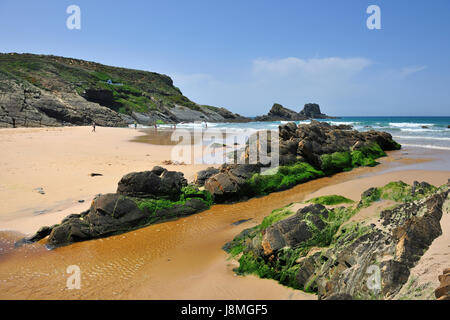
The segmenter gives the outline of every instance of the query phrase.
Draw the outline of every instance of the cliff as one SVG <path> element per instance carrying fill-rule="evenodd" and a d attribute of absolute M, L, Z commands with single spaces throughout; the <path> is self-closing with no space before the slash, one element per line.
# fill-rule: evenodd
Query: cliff
<path fill-rule="evenodd" d="M 108 66 L 93 62 L 54 56 L 9 53 L 11 54 L 0 54 L 0 127 L 82 125 L 90 124 L 94 120 L 98 125 L 109 126 L 123 126 L 136 122 L 147 125 L 152 125 L 158 120 L 168 123 L 176 123 L 186 121 L 200 121 L 221 122 L 248 121 L 248 119 L 222 108 L 200 105 L 188 99 L 174 84 L 170 77 L 158 73 Z"/>

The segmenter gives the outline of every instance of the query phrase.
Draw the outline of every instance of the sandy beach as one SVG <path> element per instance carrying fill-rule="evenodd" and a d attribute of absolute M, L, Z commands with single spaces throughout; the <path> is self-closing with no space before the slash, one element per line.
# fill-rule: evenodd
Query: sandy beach
<path fill-rule="evenodd" d="M 0 299 L 309 299 L 316 299 L 316 296 L 285 287 L 272 280 L 236 276 L 232 270 L 236 265 L 221 248 L 242 230 L 258 224 L 274 209 L 325 194 L 339 194 L 357 201 L 362 192 L 370 187 L 381 186 L 391 181 L 426 181 L 435 185 L 443 185 L 450 177 L 450 171 L 444 166 L 422 166 L 427 170 L 417 170 L 417 164 L 435 164 L 433 153 L 421 153 L 417 158 L 413 149 L 390 152 L 388 157 L 380 159 L 381 165 L 371 168 L 360 168 L 301 184 L 289 190 L 231 205 L 216 205 L 204 212 L 172 221 L 153 225 L 127 233 L 102 239 L 87 241 L 48 251 L 41 242 L 13 250 L 13 242 L 20 236 L 14 232 L 29 234 L 41 226 L 56 223 L 69 213 L 78 213 L 88 208 L 93 197 L 99 193 L 115 192 L 118 180 L 127 172 L 148 170 L 170 158 L 171 146 L 134 142 L 145 134 L 135 129 L 99 128 L 93 134 L 90 127 L 66 127 L 68 128 L 8 129 L 0 130 L 0 147 L 2 151 L 0 181 L 0 198 L 3 204 L 0 214 Z M 425 274 L 430 281 L 437 281 L 437 276 L 448 263 L 449 247 L 445 243 L 450 227 L 447 215 L 441 222 L 444 235 L 438 238 L 417 266 L 416 273 Z M 67 267 L 74 264 L 79 265 L 82 273 L 82 290 L 66 290 Z M 196 172 L 209 165 L 162 165 L 170 170 L 183 171 L 187 180 L 192 180 Z M 439 154 L 438 159 L 448 159 L 448 154 Z M 232 223 L 248 218 L 247 222 L 237 225 Z M 99 173 L 103 175 L 92 177 L 90 173 Z M 431 260 L 433 268 L 426 267 Z M 37 188 L 42 188 L 44 194 L 39 193 Z"/>

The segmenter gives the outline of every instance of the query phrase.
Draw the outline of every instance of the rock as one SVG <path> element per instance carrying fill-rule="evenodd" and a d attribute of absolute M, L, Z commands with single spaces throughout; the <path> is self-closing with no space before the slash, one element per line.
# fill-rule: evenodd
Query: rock
<path fill-rule="evenodd" d="M 207 179 L 216 174 L 219 173 L 219 170 L 213 167 L 209 167 L 209 168 L 200 171 L 196 174 L 194 179 L 194 183 L 199 186 L 204 186 L 205 183 Z"/>
<path fill-rule="evenodd" d="M 450 300 L 450 268 L 446 268 L 443 272 L 443 274 L 438 277 L 440 283 L 439 287 L 435 290 L 435 295 L 436 299 L 441 300 Z"/>
<path fill-rule="evenodd" d="M 136 206 L 135 202 L 118 194 L 106 194 L 95 198 L 89 210 L 81 214 L 70 215 L 63 220 L 60 225 L 53 228 L 49 236 L 48 243 L 49 247 L 56 247 L 76 242 L 107 236 L 113 234 L 127 231 L 136 227 L 145 222 L 147 215 Z"/>
<path fill-rule="evenodd" d="M 142 197 L 163 198 L 178 199 L 182 188 L 187 185 L 187 181 L 184 177 L 184 174 L 180 172 L 168 171 L 158 166 L 151 171 L 129 173 L 121 179 L 118 185 L 117 193 L 124 195 L 135 197 Z"/>
<path fill-rule="evenodd" d="M 321 167 L 321 155 L 337 152 L 358 150 L 366 146 L 376 143 L 385 151 L 399 149 L 400 145 L 395 142 L 390 134 L 377 131 L 359 132 L 355 130 L 350 130 L 346 127 L 331 125 L 325 122 L 320 122 L 312 120 L 310 124 L 302 124 L 297 126 L 295 123 L 290 123 L 279 126 L 279 160 L 281 165 L 291 164 L 302 159 L 317 167 Z M 245 150 L 244 160 L 249 158 L 249 147 L 247 146 Z M 258 148 L 263 147 L 258 144 Z"/>
<path fill-rule="evenodd" d="M 307 223 L 313 223 L 319 231 L 325 227 L 321 217 L 325 218 L 328 217 L 328 210 L 322 205 L 318 204 L 314 204 L 301 209 L 294 215 L 278 222 L 267 228 L 262 240 L 262 246 L 264 249 L 264 255 L 269 256 L 284 247 L 295 247 L 302 242 L 306 241 L 311 238 L 313 234 Z"/>
<path fill-rule="evenodd" d="M 353 298 L 350 294 L 344 293 L 337 293 L 339 294 L 334 294 L 326 298 L 325 300 L 353 300 Z"/>
<path fill-rule="evenodd" d="M 335 117 L 330 117 L 320 112 L 320 108 L 318 104 L 306 104 L 301 112 L 297 112 L 287 108 L 283 107 L 281 104 L 275 103 L 267 115 L 261 116 L 255 118 L 256 121 L 293 121 L 306 120 L 315 118 L 326 119 Z"/>
<path fill-rule="evenodd" d="M 230 245 L 244 244 L 243 253 L 251 253 L 265 263 L 267 267 L 280 268 L 286 263 L 286 259 L 295 259 L 295 265 L 281 272 L 276 276 L 289 277 L 286 281 L 296 281 L 295 287 L 317 292 L 319 299 L 349 299 L 353 297 L 360 299 L 389 299 L 395 297 L 406 284 L 410 275 L 410 270 L 416 265 L 433 241 L 442 234 L 440 222 L 443 212 L 443 206 L 450 192 L 448 187 L 416 201 L 403 203 L 380 213 L 380 223 L 350 222 L 341 226 L 339 230 L 333 237 L 333 241 L 329 246 L 312 247 L 308 248 L 308 241 L 324 229 L 325 223 L 321 218 L 336 217 L 336 209 L 330 209 L 317 205 L 310 205 L 300 210 L 295 214 L 277 222 L 262 231 L 262 237 L 258 239 L 258 226 L 248 230 L 240 239 L 235 238 Z M 448 299 L 450 267 L 439 278 L 441 284 L 435 292 L 437 299 Z M 368 282 L 374 274 L 374 268 L 379 270 L 381 284 L 379 288 L 367 286 Z M 301 248 L 304 243 L 310 252 L 296 256 L 296 248 Z M 363 195 L 370 195 L 372 191 L 366 191 Z M 426 187 L 426 183 L 421 184 Z"/>
<path fill-rule="evenodd" d="M 91 173 L 90 176 L 93 177 L 99 176 L 103 176 L 103 174 L 97 173 Z"/>
<path fill-rule="evenodd" d="M 307 103 L 309 104 L 305 104 L 303 109 L 304 110 L 300 111 L 300 114 L 308 118 L 315 119 L 324 119 L 331 118 L 325 114 L 322 114 L 320 110 L 320 106 L 318 104 L 312 103 Z"/>
<path fill-rule="evenodd" d="M 241 200 L 244 195 L 245 197 L 245 190 L 244 188 L 248 179 L 255 173 L 260 172 L 261 167 L 260 165 L 242 164 L 225 164 L 220 167 L 219 173 L 213 175 L 206 180 L 204 185 L 206 190 L 210 192 L 213 197 L 215 202 L 218 203 L 229 202 Z"/>
<path fill-rule="evenodd" d="M 282 120 L 286 121 L 307 120 L 307 117 L 304 116 L 290 109 L 286 108 L 281 105 L 277 103 L 275 103 L 267 115 L 261 116 L 255 118 L 256 121 L 278 121 Z"/>
<path fill-rule="evenodd" d="M 37 242 L 43 239 L 49 235 L 50 235 L 51 231 L 52 231 L 53 227 L 43 226 L 45 227 L 41 227 L 33 236 L 23 238 L 15 243 L 15 247 L 19 247 L 25 244 L 29 244 L 32 243 Z"/>

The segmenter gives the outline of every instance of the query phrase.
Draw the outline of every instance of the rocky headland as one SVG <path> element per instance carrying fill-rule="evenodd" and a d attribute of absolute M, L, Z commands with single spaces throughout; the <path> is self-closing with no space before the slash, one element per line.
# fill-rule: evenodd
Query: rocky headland
<path fill-rule="evenodd" d="M 76 125 L 88 125 L 95 121 L 100 126 L 120 127 L 135 123 L 150 125 L 157 123 L 173 123 L 197 121 L 222 122 L 234 122 L 249 121 L 249 119 L 222 108 L 198 104 L 185 97 L 168 76 L 152 72 L 113 67 L 83 60 L 43 55 L 9 53 L 0 55 L 0 127 L 30 127 Z"/>

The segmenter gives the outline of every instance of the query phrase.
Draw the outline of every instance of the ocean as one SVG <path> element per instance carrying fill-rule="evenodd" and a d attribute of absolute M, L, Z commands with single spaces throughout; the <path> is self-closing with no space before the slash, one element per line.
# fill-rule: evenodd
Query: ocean
<path fill-rule="evenodd" d="M 361 131 L 375 130 L 389 132 L 395 140 L 405 146 L 433 149 L 450 150 L 450 130 L 447 125 L 450 125 L 450 117 L 342 117 L 338 119 L 333 119 L 317 120 L 328 122 L 335 125 L 344 124 L 352 125 L 356 130 Z M 275 121 L 273 122 L 226 123 L 208 123 L 208 128 L 227 129 L 238 131 L 251 130 L 274 129 L 280 125 L 289 121 Z M 200 123 L 182 123 L 177 125 L 177 128 L 191 128 L 203 125 Z M 309 123 L 309 121 L 296 121 L 297 124 L 305 123 Z M 160 126 L 165 128 L 165 125 Z"/>

